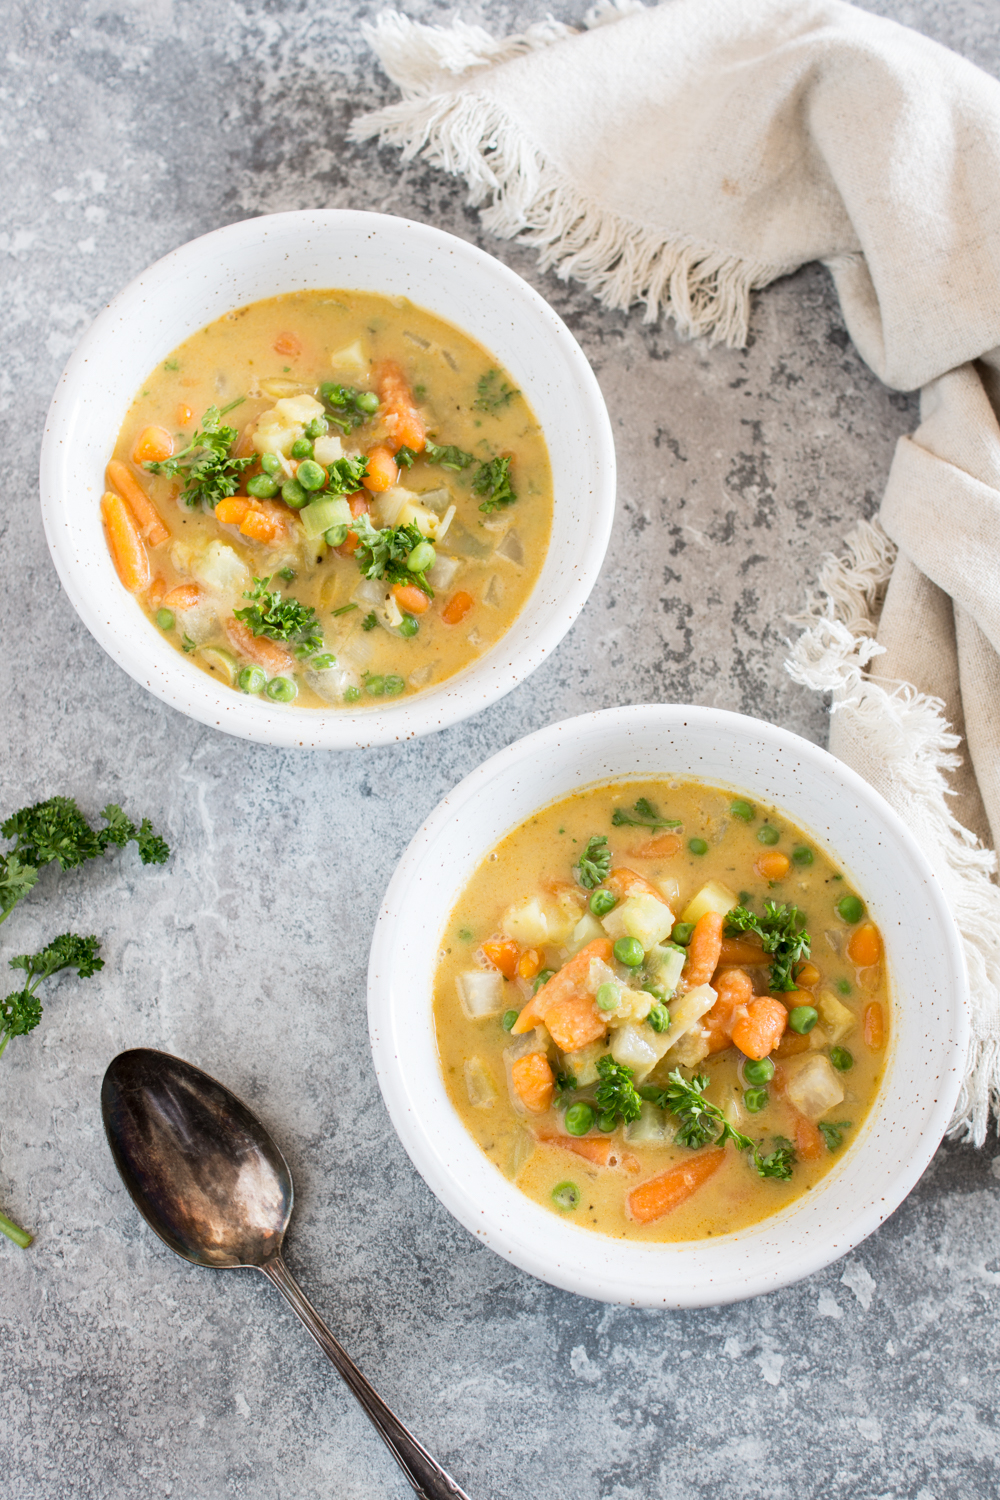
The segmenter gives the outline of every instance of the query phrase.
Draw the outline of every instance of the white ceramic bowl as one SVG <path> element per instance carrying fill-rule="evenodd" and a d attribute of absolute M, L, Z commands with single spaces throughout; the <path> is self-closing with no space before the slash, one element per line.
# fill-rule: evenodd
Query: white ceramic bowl
<path fill-rule="evenodd" d="M 47 419 L 41 459 L 42 514 L 50 551 L 68 597 L 97 641 L 130 675 L 167 703 L 202 722 L 262 743 L 316 748 L 348 748 L 399 741 L 446 727 L 493 703 L 537 667 L 561 640 L 586 602 L 603 562 L 614 512 L 615 460 L 610 424 L 598 384 L 578 344 L 558 316 L 530 286 L 489 254 L 436 228 L 387 215 L 348 211 L 308 211 L 252 219 L 208 234 L 167 255 L 116 296 L 83 338 L 60 379 Z M 546 435 L 553 472 L 555 507 L 550 549 L 537 585 L 511 629 L 488 653 L 457 675 L 414 696 L 359 710 L 308 710 L 248 697 L 218 684 L 168 644 L 117 580 L 103 535 L 99 506 L 104 470 L 128 406 L 148 373 L 182 341 L 234 307 L 287 292 L 333 286 L 406 296 L 481 341 L 523 390 Z"/>
<path fill-rule="evenodd" d="M 593 1298 L 632 1305 L 676 1308 L 715 1305 L 769 1292 L 819 1269 L 851 1249 L 880 1225 L 916 1183 L 942 1137 L 957 1098 L 967 1039 L 967 980 L 959 936 L 939 885 L 908 829 L 874 790 L 835 758 L 803 739 L 748 717 L 694 706 L 633 706 L 582 716 L 551 726 L 506 748 L 461 782 L 421 828 L 397 867 L 379 915 L 371 952 L 368 986 L 370 1034 L 377 1076 L 394 1126 L 419 1172 L 444 1205 L 484 1244 L 546 1282 Z M 446 921 L 462 889 L 489 849 L 533 812 L 591 784 L 664 775 L 690 776 L 774 804 L 832 852 L 883 932 L 893 1003 L 885 1079 L 867 1121 L 816 1188 L 769 1220 L 735 1234 L 680 1244 L 631 1243 L 600 1236 L 538 1206 L 504 1178 L 468 1134 L 447 1096 L 438 1060 L 431 1008 L 432 977 Z"/>

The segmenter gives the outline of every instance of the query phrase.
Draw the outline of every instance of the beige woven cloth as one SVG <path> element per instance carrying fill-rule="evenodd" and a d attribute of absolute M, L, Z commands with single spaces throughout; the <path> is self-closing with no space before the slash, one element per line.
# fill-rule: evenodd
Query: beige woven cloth
<path fill-rule="evenodd" d="M 833 275 L 849 331 L 863 358 L 888 386 L 921 390 L 921 425 L 898 445 L 877 526 L 863 524 L 848 538 L 845 558 L 828 560 L 788 665 L 797 680 L 832 694 L 831 748 L 868 778 L 907 819 L 944 882 L 966 944 L 973 992 L 973 1043 L 955 1127 L 981 1142 L 1000 1089 L 1000 892 L 991 879 L 1000 827 L 1000 180 L 1000 83 L 919 34 L 832 0 L 673 0 L 653 9 L 618 0 L 577 30 L 549 21 L 502 41 L 459 21 L 446 28 L 422 26 L 390 11 L 370 31 L 370 41 L 403 99 L 353 125 L 356 140 L 375 135 L 464 177 L 489 229 L 539 246 L 543 263 L 582 280 L 611 308 L 644 302 L 648 319 L 667 311 L 684 331 L 740 345 L 746 338 L 750 291 L 814 259 Z"/>

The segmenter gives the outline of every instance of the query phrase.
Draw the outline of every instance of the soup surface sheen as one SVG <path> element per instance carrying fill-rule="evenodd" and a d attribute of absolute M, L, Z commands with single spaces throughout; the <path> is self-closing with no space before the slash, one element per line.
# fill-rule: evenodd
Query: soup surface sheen
<path fill-rule="evenodd" d="M 689 1241 L 738 1231 L 783 1209 L 825 1175 L 862 1126 L 882 1078 L 890 1010 L 881 937 L 860 899 L 823 848 L 777 810 L 694 780 L 614 783 L 586 790 L 541 811 L 504 839 L 480 866 L 455 907 L 444 934 L 434 990 L 436 1034 L 446 1088 L 466 1127 L 501 1172 L 541 1206 L 605 1235 L 641 1241 Z"/>
<path fill-rule="evenodd" d="M 163 634 L 197 665 L 238 690 L 311 707 L 363 707 L 439 683 L 481 656 L 503 635 L 528 599 L 545 559 L 552 518 L 551 474 L 544 437 L 523 396 L 483 347 L 444 321 L 401 298 L 334 290 L 291 294 L 239 308 L 192 336 L 150 375 L 129 409 L 108 468 L 102 515 L 118 574 Z"/>

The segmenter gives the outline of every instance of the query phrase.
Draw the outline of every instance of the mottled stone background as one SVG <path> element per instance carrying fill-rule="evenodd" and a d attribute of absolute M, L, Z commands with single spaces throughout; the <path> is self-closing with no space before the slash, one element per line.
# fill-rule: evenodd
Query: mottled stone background
<path fill-rule="evenodd" d="M 740 353 L 678 342 L 671 329 L 600 311 L 586 293 L 537 272 L 531 254 L 484 238 L 455 181 L 389 153 L 345 143 L 351 117 L 392 95 L 357 31 L 370 0 L 6 0 L 2 86 L 3 465 L 2 812 L 62 790 L 94 812 L 109 798 L 152 816 L 176 850 L 164 870 L 141 870 L 134 853 L 55 879 L 51 870 L 3 930 L 5 954 L 33 947 L 70 925 L 104 934 L 107 968 L 93 981 L 52 983 L 41 1028 L 0 1063 L 0 1202 L 38 1234 L 28 1254 L 0 1242 L 0 1489 L 19 1500 L 139 1497 L 376 1500 L 410 1493 L 361 1415 L 270 1287 L 251 1272 L 212 1276 L 177 1262 L 139 1222 L 118 1181 L 99 1128 L 98 1086 L 108 1059 L 128 1044 L 160 1045 L 201 1063 L 254 1103 L 289 1155 L 299 1192 L 289 1258 L 311 1295 L 386 1397 L 478 1500 L 680 1500 L 690 1497 L 960 1497 L 996 1495 L 1000 1157 L 945 1145 L 909 1201 L 857 1252 L 801 1286 L 735 1307 L 681 1315 L 625 1311 L 572 1298 L 512 1270 L 453 1223 L 416 1175 L 390 1127 L 369 1066 L 363 977 L 373 917 L 395 862 L 422 818 L 452 785 L 490 753 L 536 727 L 588 708 L 653 699 L 697 701 L 756 714 L 823 741 L 825 710 L 784 676 L 782 638 L 823 553 L 876 506 L 896 436 L 915 424 L 915 399 L 883 390 L 850 347 L 826 274 L 810 267 L 755 299 L 752 346 Z M 314 206 L 364 207 L 426 220 L 490 248 L 547 296 L 581 340 L 606 394 L 619 446 L 621 510 L 603 576 L 577 626 L 545 666 L 506 700 L 457 729 L 398 749 L 325 756 L 258 748 L 197 726 L 159 704 L 111 663 L 74 617 L 48 559 L 37 508 L 37 458 L 46 405 L 73 343 L 107 299 L 151 261 L 191 237 L 246 216 Z M 875 6 L 1000 73 L 998 0 L 885 0 Z M 545 0 L 467 8 L 496 32 L 545 15 Z M 447 20 L 448 7 L 410 0 L 411 15 Z M 557 17 L 578 20 L 584 0 L 556 0 Z"/>

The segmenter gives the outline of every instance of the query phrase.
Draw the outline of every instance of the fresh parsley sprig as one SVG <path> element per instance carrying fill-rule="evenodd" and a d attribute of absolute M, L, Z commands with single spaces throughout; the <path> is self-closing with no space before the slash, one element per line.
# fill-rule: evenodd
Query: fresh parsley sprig
<path fill-rule="evenodd" d="M 233 611 L 234 617 L 246 625 L 255 637 L 263 636 L 275 641 L 294 644 L 297 654 L 302 660 L 320 650 L 323 645 L 322 631 L 314 609 L 292 598 L 283 599 L 280 591 L 269 591 L 267 587 L 271 580 L 271 576 L 264 578 L 254 578 L 254 589 L 244 592 L 244 597 L 252 602 L 247 606 Z"/>
<path fill-rule="evenodd" d="M 354 457 L 346 456 L 333 460 L 327 467 L 327 482 L 324 488 L 324 494 L 353 494 L 358 491 L 368 470 L 368 457 L 363 454 Z"/>
<path fill-rule="evenodd" d="M 485 497 L 479 507 L 480 512 L 488 514 L 515 503 L 517 496 L 511 486 L 509 470 L 512 459 L 512 455 L 494 457 L 491 461 L 481 463 L 473 479 L 472 488 L 474 494 Z"/>
<path fill-rule="evenodd" d="M 384 579 L 391 583 L 415 584 L 431 599 L 435 593 L 426 578 L 426 573 L 408 570 L 405 560 L 413 550 L 426 539 L 415 524 L 378 529 L 372 525 L 367 515 L 362 513 L 351 523 L 358 537 L 359 544 L 354 556 L 365 578 L 376 580 Z"/>
<path fill-rule="evenodd" d="M 642 1101 L 634 1086 L 632 1069 L 615 1061 L 609 1054 L 598 1059 L 597 1068 L 600 1079 L 595 1095 L 599 1128 L 604 1131 L 611 1131 L 620 1120 L 624 1125 L 638 1119 L 641 1112 Z"/>
<path fill-rule="evenodd" d="M 832 1122 L 826 1121 L 818 1121 L 818 1128 L 823 1137 L 829 1152 L 833 1153 L 840 1149 L 843 1143 L 843 1132 L 853 1127 L 851 1121 Z"/>
<path fill-rule="evenodd" d="M 639 1089 L 640 1096 L 667 1112 L 674 1114 L 680 1123 L 675 1138 L 678 1143 L 696 1149 L 709 1143 L 722 1146 L 730 1139 L 739 1151 L 749 1153 L 753 1165 L 761 1177 L 785 1180 L 791 1177 L 795 1154 L 789 1144 L 779 1144 L 769 1156 L 763 1156 L 754 1141 L 731 1126 L 720 1108 L 703 1097 L 710 1080 L 708 1075 L 700 1074 L 687 1081 L 676 1067 L 670 1074 L 666 1088 L 661 1090 L 650 1084 Z"/>
<path fill-rule="evenodd" d="M 326 408 L 327 420 L 338 427 L 344 436 L 366 422 L 378 411 L 379 403 L 378 396 L 374 393 L 326 381 L 319 387 L 319 394 Z"/>
<path fill-rule="evenodd" d="M 440 446 L 428 440 L 425 444 L 424 456 L 431 463 L 454 472 L 461 472 L 470 466 L 474 461 L 474 455 L 463 450 L 454 445 Z"/>
<path fill-rule="evenodd" d="M 477 384 L 477 396 L 473 403 L 473 409 L 494 415 L 510 404 L 513 399 L 520 395 L 520 391 L 501 381 L 499 370 L 493 368 L 482 376 Z"/>
<path fill-rule="evenodd" d="M 212 508 L 221 500 L 234 494 L 244 471 L 256 460 L 256 454 L 235 458 L 230 452 L 238 436 L 237 429 L 222 424 L 222 417 L 245 400 L 242 396 L 221 410 L 215 406 L 208 408 L 202 418 L 201 426 L 194 434 L 188 446 L 168 459 L 145 462 L 144 467 L 152 473 L 184 478 L 185 482 L 181 497 L 190 508 L 200 503 Z"/>
<path fill-rule="evenodd" d="M 644 827 L 652 829 L 677 828 L 681 826 L 681 820 L 665 818 L 658 813 L 654 805 L 647 798 L 639 798 L 635 803 L 631 814 L 620 807 L 614 809 L 611 820 L 613 826 L 631 826 Z"/>
<path fill-rule="evenodd" d="M 589 840 L 577 864 L 572 869 L 580 884 L 590 890 L 594 889 L 604 881 L 610 872 L 611 862 L 611 852 L 607 845 L 607 838 L 603 835 L 593 835 Z"/>
<path fill-rule="evenodd" d="M 743 906 L 732 908 L 725 919 L 727 933 L 752 932 L 761 938 L 763 949 L 771 958 L 770 984 L 773 991 L 790 991 L 797 988 L 792 972 L 796 964 L 809 958 L 811 953 L 811 942 L 809 933 L 805 931 L 806 915 L 794 905 L 783 905 L 766 899 L 764 903 L 764 915 L 760 918 Z"/>

